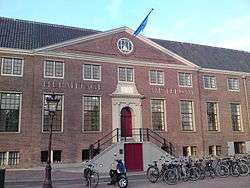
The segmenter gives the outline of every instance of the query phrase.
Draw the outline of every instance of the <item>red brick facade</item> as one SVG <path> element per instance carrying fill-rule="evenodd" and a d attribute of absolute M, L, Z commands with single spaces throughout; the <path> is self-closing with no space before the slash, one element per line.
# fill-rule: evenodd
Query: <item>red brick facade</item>
<path fill-rule="evenodd" d="M 198 155 L 208 154 L 208 146 L 213 145 L 221 145 L 223 153 L 227 153 L 227 142 L 241 141 L 245 142 L 250 140 L 250 134 L 248 116 L 248 105 L 250 93 L 249 85 L 250 81 L 249 77 L 243 78 L 244 73 L 234 73 L 230 74 L 221 72 L 215 73 L 209 73 L 201 71 L 165 53 L 143 41 L 132 36 L 126 32 L 121 32 L 104 36 L 99 38 L 68 45 L 51 50 L 47 54 L 46 50 L 41 53 L 19 54 L 14 52 L 6 53 L 0 53 L 0 57 L 20 57 L 24 59 L 23 77 L 5 76 L 0 76 L 0 92 L 20 92 L 22 96 L 20 133 L 0 133 L 0 152 L 7 151 L 20 151 L 20 164 L 16 167 L 28 167 L 41 165 L 40 159 L 42 150 L 47 150 L 48 144 L 48 134 L 42 132 L 42 124 L 43 94 L 53 92 L 63 94 L 64 100 L 63 132 L 53 133 L 52 150 L 62 150 L 62 162 L 80 162 L 82 157 L 82 150 L 88 148 L 90 144 L 94 142 L 99 138 L 112 130 L 112 99 L 110 95 L 115 91 L 118 81 L 118 67 L 123 66 L 134 67 L 134 72 L 135 84 L 139 93 L 145 96 L 145 100 L 142 100 L 142 124 L 143 128 L 152 128 L 151 121 L 151 111 L 150 100 L 156 98 L 161 98 L 165 100 L 166 130 L 159 133 L 164 134 L 174 145 L 178 154 L 182 154 L 182 146 L 197 146 L 197 151 Z M 101 96 L 101 132 L 82 132 L 83 120 L 82 95 L 96 95 Z M 180 100 L 193 100 L 194 112 L 195 131 L 182 131 L 180 119 Z M 58 79 L 44 78 L 44 62 L 46 59 L 55 60 L 62 60 L 64 63 L 64 79 Z M 219 119 L 220 131 L 208 131 L 206 109 L 206 102 L 217 101 L 219 108 Z M 232 130 L 231 116 L 229 105 L 230 102 L 239 102 L 241 105 L 241 114 L 243 125 L 243 132 L 237 132 Z M 83 73 L 82 68 L 84 63 L 92 63 L 101 65 L 101 81 L 89 81 L 83 80 Z M 132 40 L 134 45 L 134 50 L 132 54 L 126 55 L 121 54 L 117 49 L 117 40 L 121 37 L 126 37 Z M 149 85 L 149 70 L 156 70 L 164 71 L 165 82 L 164 86 Z M 186 72 L 192 74 L 192 87 L 180 87 L 178 84 L 178 72 Z M 203 89 L 203 75 L 212 75 L 216 76 L 217 86 L 216 90 Z M 227 80 L 228 77 L 237 77 L 240 81 L 240 92 L 228 91 Z M 99 59 L 97 62 L 93 59 L 88 60 L 80 58 L 82 54 L 96 57 L 115 58 L 116 62 Z M 64 52 L 64 57 L 60 56 L 58 52 Z M 117 63 L 120 60 L 124 60 L 121 64 Z M 168 67 L 168 65 L 173 65 L 173 67 Z M 162 64 L 166 64 L 165 68 Z"/>

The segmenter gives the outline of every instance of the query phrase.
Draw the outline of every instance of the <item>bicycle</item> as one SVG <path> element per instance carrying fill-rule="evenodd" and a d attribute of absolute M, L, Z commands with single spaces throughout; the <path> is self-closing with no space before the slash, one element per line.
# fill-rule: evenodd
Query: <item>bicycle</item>
<path fill-rule="evenodd" d="M 96 164 L 90 161 L 86 161 L 84 164 L 84 171 L 83 175 L 85 179 L 86 183 L 87 182 L 86 186 L 90 186 L 92 188 L 96 188 L 98 186 L 99 180 L 99 174 L 96 169 L 95 171 L 95 166 Z M 102 166 L 101 164 L 100 166 Z"/>
<path fill-rule="evenodd" d="M 167 169 L 167 167 L 165 163 L 162 164 L 162 166 L 161 171 L 158 167 L 157 161 L 154 161 L 153 160 L 153 164 L 149 164 L 148 166 L 150 167 L 148 167 L 146 175 L 148 180 L 152 183 L 156 183 L 158 180 L 159 179 L 163 177 L 164 173 Z M 162 158 L 165 159 L 164 155 L 163 157 L 162 155 L 161 158 L 158 160 L 159 162 L 162 161 Z"/>

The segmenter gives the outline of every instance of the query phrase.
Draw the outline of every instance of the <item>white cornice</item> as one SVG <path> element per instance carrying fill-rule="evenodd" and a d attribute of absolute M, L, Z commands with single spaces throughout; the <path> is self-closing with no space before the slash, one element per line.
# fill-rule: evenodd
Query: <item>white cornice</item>
<path fill-rule="evenodd" d="M 5 48 L 1 47 L 0 49 L 0 53 L 14 54 L 19 55 L 23 55 L 34 56 L 36 55 L 46 57 L 52 57 L 56 58 L 59 57 L 69 59 L 73 59 L 90 61 L 94 61 L 112 63 L 131 65 L 148 66 L 150 67 L 167 68 L 193 70 L 197 70 L 202 73 L 202 72 L 207 73 L 213 73 L 224 74 L 240 76 L 246 76 L 250 77 L 250 73 L 238 71 L 221 70 L 217 69 L 213 69 L 197 67 L 193 67 L 182 65 L 171 64 L 159 63 L 148 62 L 144 61 L 132 60 L 126 60 L 117 58 L 98 56 L 89 55 L 85 54 L 80 54 L 52 52 L 35 52 L 31 50 L 16 49 L 10 48 Z M 123 28 L 130 32 L 132 32 L 127 28 Z"/>
<path fill-rule="evenodd" d="M 36 49 L 34 49 L 34 52 L 46 51 L 51 50 L 58 48 L 63 47 L 70 45 L 95 39 L 113 34 L 121 32 L 126 32 L 132 36 L 133 36 L 133 30 L 127 27 L 123 27 L 115 29 L 114 29 L 103 32 L 102 32 L 95 34 L 81 37 L 69 40 L 59 43 Z M 149 39 L 141 35 L 135 37 L 147 44 L 153 47 L 170 56 L 185 64 L 189 66 L 199 68 L 197 67 L 200 67 L 193 63 L 165 48 L 156 43 Z"/>
<path fill-rule="evenodd" d="M 200 67 L 199 72 L 202 72 L 207 73 L 214 74 L 212 73 L 225 74 L 229 75 L 244 76 L 242 77 L 246 76 L 250 76 L 250 73 L 237 71 L 221 70 L 217 69 L 201 68 Z"/>
<path fill-rule="evenodd" d="M 156 63 L 148 61 L 133 60 L 129 60 L 111 57 L 97 56 L 86 54 L 81 53 L 81 54 L 70 53 L 58 52 L 53 52 L 47 51 L 49 52 L 36 52 L 35 55 L 41 56 L 52 57 L 56 57 L 70 59 L 74 59 L 88 61 L 98 62 L 102 62 L 118 64 L 132 65 L 152 67 L 165 68 L 183 69 L 190 70 L 198 70 L 197 68 L 184 65 L 173 64 L 161 63 Z"/>
<path fill-rule="evenodd" d="M 76 38 L 62 42 L 54 44 L 40 48 L 34 49 L 34 52 L 37 52 L 46 50 L 50 50 L 66 46 L 71 45 L 78 43 L 83 42 L 90 40 L 95 39 L 113 34 L 120 32 L 125 31 L 129 33 L 131 33 L 130 29 L 126 27 L 121 27 L 119 28 L 118 28 L 110 30 L 104 32 L 100 32 L 95 34 L 84 36 Z"/>

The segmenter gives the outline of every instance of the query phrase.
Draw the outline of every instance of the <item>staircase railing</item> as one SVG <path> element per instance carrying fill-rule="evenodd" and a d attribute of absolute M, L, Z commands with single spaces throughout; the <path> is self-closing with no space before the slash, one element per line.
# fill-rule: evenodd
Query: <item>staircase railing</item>
<path fill-rule="evenodd" d="M 155 144 L 167 152 L 171 155 L 174 155 L 174 148 L 172 143 L 167 140 L 164 136 L 148 128 L 134 128 L 130 131 L 132 131 L 132 139 L 134 138 L 138 138 L 140 140 L 136 140 L 140 142 L 147 141 L 151 142 Z M 117 142 L 122 141 L 127 142 L 131 137 L 127 137 L 122 134 L 121 129 L 117 128 L 105 135 L 94 143 L 90 145 L 89 150 L 89 158 L 91 159 L 105 149 L 110 146 L 115 142 Z"/>

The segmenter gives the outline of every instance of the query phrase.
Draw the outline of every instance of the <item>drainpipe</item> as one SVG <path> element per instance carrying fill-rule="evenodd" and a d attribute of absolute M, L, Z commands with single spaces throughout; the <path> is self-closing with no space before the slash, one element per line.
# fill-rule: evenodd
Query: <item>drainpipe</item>
<path fill-rule="evenodd" d="M 247 89 L 246 80 L 246 76 L 244 76 L 242 77 L 243 81 L 245 96 L 246 106 L 247 114 L 248 128 L 249 132 L 250 130 L 250 123 L 249 119 L 250 121 L 249 112 L 249 107 L 248 96 Z"/>
<path fill-rule="evenodd" d="M 199 100 L 200 116 L 201 125 L 201 129 L 202 143 L 203 154 L 204 156 L 206 152 L 205 148 L 205 144 L 204 133 L 203 121 L 202 114 L 203 116 L 202 111 L 202 105 L 201 107 L 202 101 L 201 94 L 202 86 L 200 84 L 200 79 L 203 79 L 202 76 L 200 78 L 200 70 L 202 69 L 198 69 L 197 74 L 198 72 L 198 88 Z"/>

